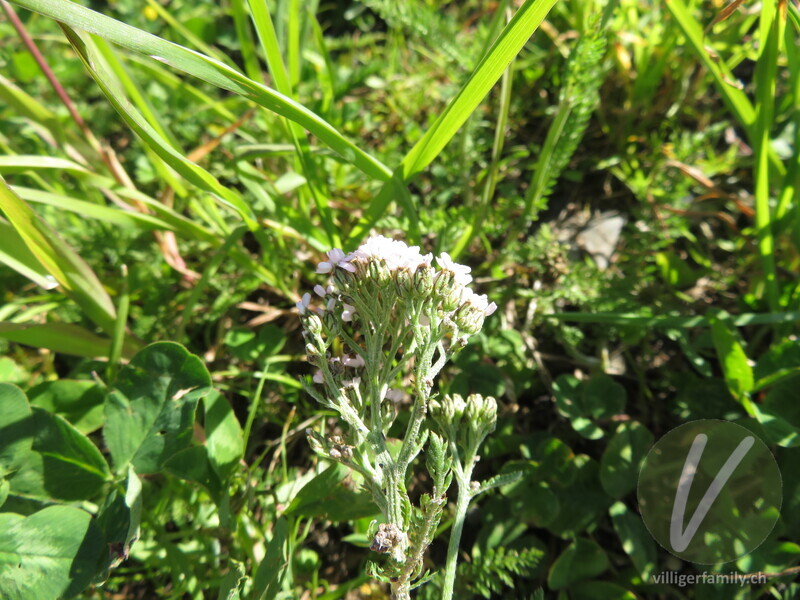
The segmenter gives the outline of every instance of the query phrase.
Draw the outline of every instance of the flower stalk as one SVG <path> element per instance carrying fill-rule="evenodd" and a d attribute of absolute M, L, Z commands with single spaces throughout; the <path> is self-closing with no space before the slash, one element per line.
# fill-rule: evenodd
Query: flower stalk
<path fill-rule="evenodd" d="M 468 505 L 475 492 L 470 481 L 480 443 L 495 427 L 497 405 L 493 398 L 448 396 L 438 401 L 433 381 L 452 355 L 465 345 L 469 336 L 480 331 L 485 318 L 497 308 L 486 296 L 476 294 L 470 287 L 470 268 L 454 263 L 445 252 L 436 259 L 439 269 L 434 268 L 431 254 L 424 255 L 404 243 L 380 236 L 372 238 L 350 255 L 334 248 L 317 268 L 317 273 L 331 276 L 328 285 L 313 288 L 323 305 L 318 308 L 308 293 L 296 304 L 302 320 L 308 360 L 317 370 L 305 388 L 322 405 L 337 412 L 348 428 L 345 435 L 325 436 L 308 430 L 310 447 L 325 459 L 343 463 L 361 476 L 363 488 L 370 492 L 385 521 L 375 525 L 371 549 L 383 557 L 371 563 L 370 572 L 376 577 L 391 584 L 393 598 L 409 599 L 413 588 L 430 578 L 423 571 L 424 555 L 433 538 L 447 502 L 447 492 L 454 477 L 459 488 L 455 523 L 451 535 L 443 599 L 451 598 L 459 540 Z M 433 489 L 421 496 L 418 506 L 412 506 L 406 486 L 410 469 L 423 450 Z M 401 412 L 407 398 L 411 404 L 404 437 L 396 446 L 386 438 Z"/>

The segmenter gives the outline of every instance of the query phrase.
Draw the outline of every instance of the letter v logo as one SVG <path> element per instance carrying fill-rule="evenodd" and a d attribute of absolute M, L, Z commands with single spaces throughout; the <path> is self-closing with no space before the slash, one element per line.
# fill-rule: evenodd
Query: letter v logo
<path fill-rule="evenodd" d="M 756 431 L 731 422 L 717 419 L 702 419 L 681 424 L 658 439 L 641 462 L 637 488 L 638 505 L 641 516 L 649 532 L 662 547 L 682 560 L 702 564 L 718 564 L 732 561 L 753 551 L 766 539 L 779 517 L 783 495 L 781 474 L 776 461 L 766 444 L 760 439 Z"/>
<path fill-rule="evenodd" d="M 706 491 L 694 512 L 685 530 L 682 530 L 688 497 L 691 489 L 692 483 L 708 439 L 705 434 L 698 434 L 694 440 L 683 467 L 675 497 L 670 525 L 670 544 L 676 552 L 683 552 L 687 548 L 712 506 L 735 469 L 741 462 L 754 443 L 754 436 L 749 436 L 743 439 L 728 458 Z"/>

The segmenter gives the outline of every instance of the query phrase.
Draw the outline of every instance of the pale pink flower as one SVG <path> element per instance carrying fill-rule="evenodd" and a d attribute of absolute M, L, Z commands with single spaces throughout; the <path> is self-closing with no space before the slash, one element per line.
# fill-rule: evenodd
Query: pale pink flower
<path fill-rule="evenodd" d="M 352 321 L 354 315 L 356 311 L 355 307 L 345 303 L 343 303 L 344 309 L 342 313 L 342 321 Z"/>
<path fill-rule="evenodd" d="M 352 357 L 348 355 L 344 356 L 342 361 L 345 366 L 353 368 L 359 368 L 365 366 L 365 361 L 361 355 L 356 354 L 356 355 Z"/>
<path fill-rule="evenodd" d="M 341 249 L 335 248 L 327 252 L 328 260 L 318 264 L 316 271 L 319 274 L 331 273 L 337 266 L 343 269 L 353 273 L 356 271 L 356 267 L 349 262 L 352 258 L 352 255 L 346 255 Z"/>
<path fill-rule="evenodd" d="M 323 374 L 321 370 L 317 369 L 314 373 L 312 378 L 314 383 L 320 384 L 324 383 L 324 378 Z"/>
<path fill-rule="evenodd" d="M 296 303 L 296 307 L 301 315 L 305 315 L 308 311 L 309 305 L 311 300 L 311 296 L 309 293 L 305 293 L 300 301 Z"/>

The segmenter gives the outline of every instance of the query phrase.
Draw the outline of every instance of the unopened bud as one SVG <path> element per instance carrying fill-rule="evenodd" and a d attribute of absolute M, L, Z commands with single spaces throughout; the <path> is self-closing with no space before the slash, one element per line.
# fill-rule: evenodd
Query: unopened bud
<path fill-rule="evenodd" d="M 430 295 L 431 292 L 434 286 L 434 269 L 428 265 L 423 264 L 418 266 L 414 274 L 413 280 L 413 284 L 416 291 L 422 297 Z"/>
<path fill-rule="evenodd" d="M 311 313 L 307 313 L 307 314 L 303 316 L 303 324 L 305 329 L 312 335 L 317 336 L 321 334 L 322 330 L 322 323 L 319 317 L 315 314 Z"/>
<path fill-rule="evenodd" d="M 456 312 L 453 319 L 460 329 L 469 335 L 477 333 L 482 327 L 485 317 L 485 312 L 466 301 Z"/>
<path fill-rule="evenodd" d="M 449 292 L 442 296 L 441 300 L 443 309 L 449 312 L 455 310 L 461 303 L 463 288 L 457 285 L 453 285 L 450 289 Z"/>
<path fill-rule="evenodd" d="M 394 278 L 397 289 L 398 295 L 402 296 L 406 295 L 412 291 L 413 287 L 412 274 L 407 268 L 403 267 L 396 270 Z"/>
<path fill-rule="evenodd" d="M 442 270 L 435 276 L 433 284 L 433 294 L 440 298 L 449 293 L 453 286 L 455 277 L 454 272 L 447 270 Z"/>

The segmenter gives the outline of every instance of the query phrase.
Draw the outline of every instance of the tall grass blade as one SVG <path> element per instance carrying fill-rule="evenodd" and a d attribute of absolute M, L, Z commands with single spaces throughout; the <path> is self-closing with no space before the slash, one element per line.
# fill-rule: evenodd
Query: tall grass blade
<path fill-rule="evenodd" d="M 48 273 L 62 286 L 66 295 L 77 303 L 91 320 L 107 333 L 113 332 L 116 318 L 116 313 L 113 303 L 95 274 L 77 253 L 42 219 L 21 199 L 9 188 L 4 179 L 0 178 L 0 208 L 33 255 L 46 268 Z"/>
<path fill-rule="evenodd" d="M 220 61 L 155 36 L 67 0 L 14 0 L 14 4 L 54 19 L 70 27 L 92 33 L 125 48 L 154 58 L 188 74 L 240 95 L 276 113 L 296 122 L 370 177 L 384 181 L 391 177 L 390 169 L 348 140 L 331 125 L 307 108 L 274 90 L 254 81 Z"/>

